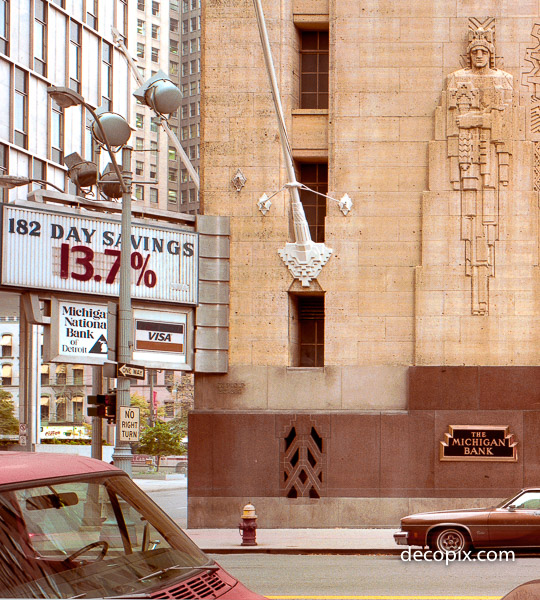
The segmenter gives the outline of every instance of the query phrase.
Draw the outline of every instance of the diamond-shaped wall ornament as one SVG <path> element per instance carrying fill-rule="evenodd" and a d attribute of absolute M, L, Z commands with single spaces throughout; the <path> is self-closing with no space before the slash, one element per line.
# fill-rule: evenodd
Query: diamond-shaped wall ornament
<path fill-rule="evenodd" d="M 272 204 L 271 200 L 270 199 L 265 192 L 260 198 L 257 203 L 257 205 L 259 209 L 263 215 L 266 215 L 268 211 L 269 211 Z"/>
<path fill-rule="evenodd" d="M 246 183 L 247 180 L 240 169 L 241 168 L 238 168 L 236 173 L 233 179 L 232 178 L 232 183 L 235 188 L 237 192 L 240 192 Z"/>
<path fill-rule="evenodd" d="M 346 216 L 350 211 L 352 207 L 352 201 L 348 194 L 345 194 L 338 203 L 340 209 L 342 213 Z"/>

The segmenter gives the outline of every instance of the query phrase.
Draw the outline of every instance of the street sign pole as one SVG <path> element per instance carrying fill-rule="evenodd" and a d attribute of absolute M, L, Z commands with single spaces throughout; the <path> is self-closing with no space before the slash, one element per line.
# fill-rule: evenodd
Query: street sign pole
<path fill-rule="evenodd" d="M 118 362 L 127 363 L 131 362 L 132 352 L 132 319 L 131 296 L 131 164 L 131 148 L 125 146 L 122 151 L 122 166 L 125 189 L 122 196 L 121 246 L 120 267 L 120 283 L 118 329 Z M 126 377 L 119 377 L 117 387 L 117 421 L 115 447 L 113 453 L 114 465 L 132 475 L 132 455 L 131 448 L 128 442 L 122 440 L 122 435 L 120 413 L 122 407 L 129 407 L 131 403 L 130 396 L 130 379 Z"/>

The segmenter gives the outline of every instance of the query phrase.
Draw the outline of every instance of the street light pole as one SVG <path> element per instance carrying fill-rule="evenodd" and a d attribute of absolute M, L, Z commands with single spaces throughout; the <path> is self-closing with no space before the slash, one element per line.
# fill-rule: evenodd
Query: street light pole
<path fill-rule="evenodd" d="M 132 149 L 125 146 L 122 150 L 123 183 L 122 206 L 121 237 L 120 275 L 119 309 L 118 318 L 118 342 L 117 355 L 118 363 L 130 363 L 132 358 L 132 320 L 131 297 L 131 179 L 131 161 Z M 120 407 L 130 406 L 130 379 L 125 377 L 119 377 L 117 384 L 117 418 L 115 447 L 113 453 L 114 465 L 132 475 L 132 465 L 131 461 L 132 455 L 129 443 L 121 440 L 121 421 L 119 417 Z"/>

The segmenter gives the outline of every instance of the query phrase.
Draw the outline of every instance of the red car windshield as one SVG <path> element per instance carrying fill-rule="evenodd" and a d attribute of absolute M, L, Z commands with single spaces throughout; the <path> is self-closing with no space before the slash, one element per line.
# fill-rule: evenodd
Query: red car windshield
<path fill-rule="evenodd" d="M 214 563 L 125 475 L 112 475 L 95 478 L 81 478 L 76 481 L 59 481 L 0 492 L 0 597 L 70 598 L 104 598 L 113 596 L 150 597 L 155 591 L 201 571 L 215 569 Z"/>

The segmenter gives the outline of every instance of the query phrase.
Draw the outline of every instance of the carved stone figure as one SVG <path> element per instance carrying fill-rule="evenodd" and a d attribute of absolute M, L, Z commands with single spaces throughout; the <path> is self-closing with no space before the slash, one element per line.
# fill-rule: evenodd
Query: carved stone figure
<path fill-rule="evenodd" d="M 469 44 L 467 50 L 470 66 L 450 74 L 447 83 L 447 119 L 448 153 L 451 163 L 451 179 L 453 187 L 461 192 L 461 236 L 465 243 L 466 274 L 472 278 L 472 313 L 481 315 L 488 313 L 489 287 L 489 278 L 495 276 L 495 242 L 498 238 L 499 208 L 500 193 L 508 186 L 510 171 L 509 166 L 513 140 L 512 121 L 513 76 L 495 67 L 495 50 L 493 42 L 493 32 L 480 27 L 469 33 Z"/>

